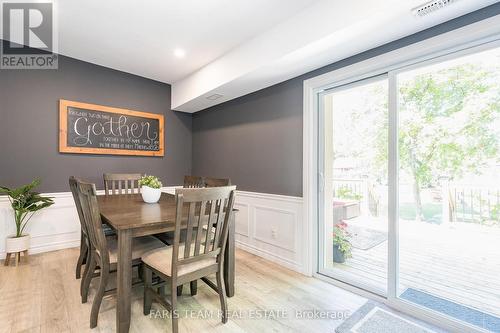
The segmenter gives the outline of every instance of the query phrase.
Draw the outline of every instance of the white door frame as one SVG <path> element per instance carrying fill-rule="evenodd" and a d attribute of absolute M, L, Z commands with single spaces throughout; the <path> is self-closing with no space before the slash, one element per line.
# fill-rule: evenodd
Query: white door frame
<path fill-rule="evenodd" d="M 389 110 L 389 123 L 392 130 L 389 134 L 389 217 L 388 298 L 382 300 L 387 304 L 412 315 L 452 331 L 461 332 L 465 330 L 472 332 L 488 332 L 486 331 L 397 298 L 398 269 L 397 204 L 397 174 L 398 170 L 397 159 L 397 115 L 396 111 L 397 99 L 395 74 L 399 71 L 436 58 L 440 61 L 447 55 L 452 57 L 472 51 L 477 52 L 481 47 L 490 48 L 485 44 L 500 40 L 500 15 L 492 17 L 393 51 L 304 81 L 303 132 L 303 184 L 305 244 L 304 272 L 308 275 L 323 278 L 318 273 L 318 167 L 318 94 L 326 89 L 350 83 L 386 73 L 389 75 Z M 358 290 L 365 296 L 371 296 L 366 292 Z M 334 282 L 342 287 L 342 283 Z"/>
<path fill-rule="evenodd" d="M 385 73 L 376 76 L 354 81 L 344 85 L 340 85 L 317 93 L 318 99 L 318 124 L 322 124 L 318 128 L 318 151 L 324 151 L 325 147 L 325 129 L 322 123 L 324 116 L 321 111 L 325 107 L 323 100 L 325 97 L 337 92 L 362 86 L 376 82 L 383 81 L 388 82 L 388 75 Z M 341 270 L 337 270 L 330 267 L 324 267 L 321 258 L 325 258 L 327 263 L 331 258 L 331 252 L 327 257 L 323 246 L 319 246 L 318 251 L 318 266 L 315 273 L 322 274 L 326 276 L 332 276 L 336 279 L 347 284 L 354 282 L 357 287 L 377 295 L 386 295 L 387 288 L 380 289 L 359 279 L 352 282 L 352 274 Z M 322 188 L 322 185 L 327 178 L 322 176 L 328 173 L 323 163 L 327 160 L 321 155 L 329 153 L 318 153 L 318 183 L 319 187 L 318 196 L 318 221 L 323 221 L 324 216 L 332 216 L 323 213 L 319 207 L 327 207 L 328 204 L 324 202 L 328 199 L 326 196 L 327 190 Z M 318 244 L 323 244 L 329 238 L 322 232 L 318 232 Z M 319 223 L 317 227 L 326 227 L 324 223 Z"/>

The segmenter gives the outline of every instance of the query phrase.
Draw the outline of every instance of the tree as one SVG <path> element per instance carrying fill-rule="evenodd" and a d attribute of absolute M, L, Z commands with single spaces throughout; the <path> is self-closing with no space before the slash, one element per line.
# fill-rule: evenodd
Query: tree
<path fill-rule="evenodd" d="M 418 221 L 423 219 L 421 195 L 422 187 L 434 185 L 438 182 L 438 178 L 444 176 L 450 179 L 461 177 L 465 173 L 477 173 L 493 159 L 497 158 L 499 150 L 499 132 L 497 119 L 500 113 L 500 68 L 490 69 L 467 64 L 422 74 L 406 79 L 402 77 L 399 82 L 399 145 L 400 167 L 409 174 L 413 181 L 413 194 L 416 210 L 416 217 Z M 386 147 L 379 147 L 380 154 L 386 154 Z"/>

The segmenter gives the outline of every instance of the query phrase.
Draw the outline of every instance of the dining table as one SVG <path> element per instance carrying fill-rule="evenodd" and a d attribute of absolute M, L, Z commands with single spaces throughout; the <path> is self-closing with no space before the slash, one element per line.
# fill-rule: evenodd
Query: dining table
<path fill-rule="evenodd" d="M 159 201 L 153 204 L 145 203 L 140 194 L 102 195 L 97 197 L 102 220 L 115 230 L 118 238 L 117 259 L 117 298 L 116 321 L 116 332 L 124 333 L 129 331 L 131 315 L 132 269 L 132 238 L 137 237 L 151 235 L 174 231 L 176 211 L 175 195 L 167 193 L 162 193 Z M 224 259 L 224 279 L 226 293 L 228 297 L 234 296 L 235 262 L 235 242 L 234 227 L 235 209 L 230 214 L 231 220 Z"/>

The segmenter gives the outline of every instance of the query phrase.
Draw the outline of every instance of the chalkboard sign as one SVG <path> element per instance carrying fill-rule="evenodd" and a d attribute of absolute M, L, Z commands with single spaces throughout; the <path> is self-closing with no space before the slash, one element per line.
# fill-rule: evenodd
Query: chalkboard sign
<path fill-rule="evenodd" d="M 64 100 L 60 100 L 60 108 L 59 151 L 65 153 L 102 154 L 147 156 L 164 156 L 164 119 L 162 115 L 129 110 Z"/>

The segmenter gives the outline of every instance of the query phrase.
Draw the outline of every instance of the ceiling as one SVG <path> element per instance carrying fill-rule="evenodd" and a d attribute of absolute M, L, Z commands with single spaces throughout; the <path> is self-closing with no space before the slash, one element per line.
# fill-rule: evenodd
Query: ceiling
<path fill-rule="evenodd" d="M 56 0 L 59 38 L 59 53 L 64 55 L 168 83 L 173 83 L 214 60 L 240 44 L 292 16 L 314 2 L 314 0 L 152 0 L 145 1 L 119 0 Z M 185 50 L 186 54 L 182 60 L 174 56 L 174 51 L 177 47 Z"/>
<path fill-rule="evenodd" d="M 292 17 L 240 45 L 224 55 L 183 79 L 172 83 L 172 109 L 186 112 L 196 112 L 311 71 L 318 68 L 409 35 L 498 2 L 498 0 L 458 0 L 443 8 L 423 17 L 418 17 L 413 13 L 412 9 L 426 2 L 421 0 L 389 0 L 379 1 L 357 0 L 343 1 L 324 0 L 315 2 Z M 210 97 L 214 95 L 222 96 L 214 100 Z"/>
<path fill-rule="evenodd" d="M 58 53 L 92 63 L 172 84 L 172 109 L 187 112 L 195 112 L 302 74 L 314 69 L 422 30 L 497 2 L 499 0 L 459 0 L 432 14 L 418 19 L 411 10 L 427 0 L 348 0 L 151 0 L 143 1 L 121 0 L 53 0 L 56 4 Z M 176 57 L 174 53 L 179 48 L 186 52 L 183 58 Z"/>

